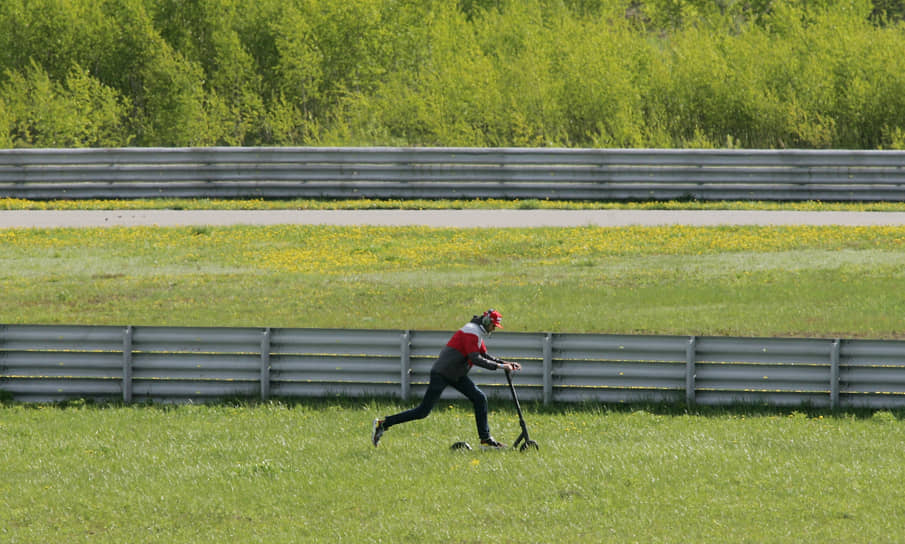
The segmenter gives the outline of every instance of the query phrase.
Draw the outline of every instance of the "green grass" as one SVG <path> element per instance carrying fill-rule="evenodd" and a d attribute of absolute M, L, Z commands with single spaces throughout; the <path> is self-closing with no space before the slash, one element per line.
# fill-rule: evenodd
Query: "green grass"
<path fill-rule="evenodd" d="M 475 437 L 471 408 L 458 402 L 440 406 L 429 419 L 390 429 L 378 450 L 367 442 L 371 418 L 412 406 L 391 400 L 333 401 L 197 406 L 0 405 L 0 542 L 578 542 L 897 542 L 905 519 L 901 447 L 905 431 L 895 413 L 835 414 L 743 409 L 693 412 L 586 405 L 524 408 L 539 452 L 450 452 L 449 443 Z M 0 323 L 53 323 L 451 329 L 485 306 L 503 309 L 507 331 L 900 337 L 905 229 L 822 227 L 687 227 L 465 230 L 459 229 L 282 227 L 54 229 L 0 229 Z M 491 424 L 496 437 L 510 443 L 518 433 L 517 419 L 507 401 L 492 401 Z"/>
<path fill-rule="evenodd" d="M 584 201 L 568 201 L 537 199 L 461 199 L 457 200 L 441 199 L 338 199 L 334 200 L 310 199 L 265 200 L 261 199 L 185 199 L 175 198 L 116 200 L 33 200 L 9 198 L 0 198 L 0 210 L 103 210 L 148 209 L 202 210 L 207 209 L 230 210 L 271 210 L 398 209 L 416 210 L 423 209 L 569 209 L 573 210 L 596 209 L 741 210 L 836 211 L 905 211 L 905 203 L 895 202 L 824 202 L 814 201 L 792 202 L 757 201 L 640 201 L 636 202 Z"/>
<path fill-rule="evenodd" d="M 905 304 L 898 293 L 905 274 L 905 227 L 664 227 L 470 230 L 422 228 L 279 226 L 269 227 L 42 229 L 0 230 L 0 322 L 194 326 L 242 326 L 424 329 L 449 330 L 483 308 L 498 307 L 506 315 L 506 331 L 527 331 L 776 336 L 900 337 Z"/>
<path fill-rule="evenodd" d="M 409 405 L 385 401 L 324 401 L 311 403 L 164 407 L 0 406 L 0 465 L 0 539 L 4 542 L 576 542 L 897 542 L 905 519 L 901 484 L 905 471 L 899 452 L 905 430 L 892 413 L 869 416 L 735 411 L 689 414 L 605 409 L 589 406 L 557 411 L 526 405 L 531 434 L 540 444 L 539 452 L 451 452 L 447 447 L 455 440 L 474 440 L 473 419 L 468 406 L 457 403 L 439 407 L 428 419 L 389 430 L 377 450 L 368 441 L 371 418 Z M 517 419 L 506 401 L 493 401 L 490 422 L 497 437 L 510 442 L 518 433 Z"/>

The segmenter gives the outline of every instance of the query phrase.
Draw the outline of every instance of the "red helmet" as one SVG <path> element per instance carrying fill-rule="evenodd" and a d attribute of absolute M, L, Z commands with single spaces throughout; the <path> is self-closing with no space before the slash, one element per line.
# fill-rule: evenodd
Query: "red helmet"
<path fill-rule="evenodd" d="M 482 324 L 486 329 L 492 322 L 496 328 L 501 329 L 503 328 L 501 324 L 502 317 L 501 313 L 493 309 L 490 309 L 483 313 L 482 318 Z"/>

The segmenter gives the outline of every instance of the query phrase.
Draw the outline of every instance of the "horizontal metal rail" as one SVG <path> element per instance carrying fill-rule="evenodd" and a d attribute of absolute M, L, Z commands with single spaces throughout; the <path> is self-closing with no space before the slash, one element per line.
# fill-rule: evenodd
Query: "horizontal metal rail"
<path fill-rule="evenodd" d="M 607 200 L 695 198 L 701 200 L 749 199 L 769 200 L 905 201 L 905 151 L 789 150 L 585 149 L 551 148 L 269 148 L 221 147 L 209 148 L 0 149 L 0 196 L 37 199 L 183 197 L 200 198 L 491 198 Z"/>
<path fill-rule="evenodd" d="M 139 402 L 198 402 L 227 398 L 257 399 L 336 396 L 393 396 L 406 399 L 423 395 L 437 350 L 448 340 L 449 332 L 421 331 L 248 328 L 108 327 L 49 325 L 0 325 L 0 394 L 19 402 L 52 402 L 84 398 L 102 401 Z M 496 333 L 490 341 L 490 350 L 501 357 L 522 361 L 523 370 L 516 381 L 520 397 L 543 402 L 659 403 L 716 406 L 743 404 L 881 409 L 905 408 L 905 342 L 891 340 L 525 333 Z M 508 392 L 503 374 L 476 369 L 472 375 L 490 396 L 505 396 Z"/>

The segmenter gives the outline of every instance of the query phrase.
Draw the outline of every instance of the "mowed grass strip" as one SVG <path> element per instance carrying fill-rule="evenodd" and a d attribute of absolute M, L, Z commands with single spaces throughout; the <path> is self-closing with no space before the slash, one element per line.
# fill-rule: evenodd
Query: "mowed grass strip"
<path fill-rule="evenodd" d="M 114 199 L 46 200 L 34 200 L 0 197 L 0 210 L 139 210 L 152 209 L 203 210 L 207 209 L 228 210 L 345 210 L 378 209 L 405 209 L 410 210 L 445 209 L 557 209 L 572 210 L 605 209 L 732 210 L 840 211 L 905 211 L 905 202 L 833 202 L 811 201 L 692 201 L 576 201 L 537 199 L 385 199 L 282 199 L 276 200 L 254 199 L 209 199 L 167 198 L 118 200 Z"/>
<path fill-rule="evenodd" d="M 428 419 L 389 430 L 377 450 L 369 442 L 370 418 L 408 405 L 382 401 L 321 401 L 317 402 L 168 407 L 0 406 L 0 465 L 0 540 L 7 542 L 563 542 L 898 542 L 904 521 L 902 482 L 905 474 L 900 452 L 905 430 L 893 413 L 881 412 L 870 416 L 730 411 L 686 415 L 587 406 L 560 411 L 525 406 L 533 438 L 541 444 L 539 452 L 495 451 L 452 452 L 448 448 L 453 440 L 475 440 L 471 408 L 458 402 L 441 405 Z M 517 417 L 507 402 L 493 400 L 490 421 L 496 437 L 510 442 L 518 433 Z"/>
<path fill-rule="evenodd" d="M 905 227 L 671 227 L 496 229 L 279 226 L 271 227 L 113 228 L 85 229 L 0 229 L 0 322 L 191 326 L 251 326 L 344 328 L 451 329 L 481 308 L 498 307 L 506 317 L 506 331 L 530 331 L 772 336 L 901 337 L 905 303 L 899 293 L 905 271 Z"/>

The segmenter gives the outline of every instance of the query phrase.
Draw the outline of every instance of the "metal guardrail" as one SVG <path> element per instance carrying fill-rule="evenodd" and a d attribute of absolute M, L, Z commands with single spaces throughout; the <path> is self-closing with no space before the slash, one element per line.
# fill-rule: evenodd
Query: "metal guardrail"
<path fill-rule="evenodd" d="M 662 200 L 692 198 L 702 200 L 780 200 L 905 201 L 905 151 L 617 149 L 515 148 L 261 148 L 221 147 L 215 148 L 19 149 L 0 150 L 0 197 L 44 199 L 189 197 L 193 198 L 478 198 L 600 200 Z"/>
<path fill-rule="evenodd" d="M 54 402 L 81 398 L 125 402 L 196 402 L 230 397 L 254 399 L 336 396 L 394 396 L 404 399 L 421 396 L 426 388 L 431 364 L 450 333 L 431 331 L 343 330 L 269 328 L 192 328 L 29 325 L 0 325 L 0 392 L 19 402 Z M 850 339 L 707 337 L 532 333 L 496 333 L 490 341 L 491 352 L 525 364 L 516 381 L 520 398 L 545 402 L 664 403 L 717 406 L 740 404 L 886 409 L 905 407 L 905 341 Z M 491 397 L 507 395 L 503 374 L 475 369 L 472 375 Z"/>

